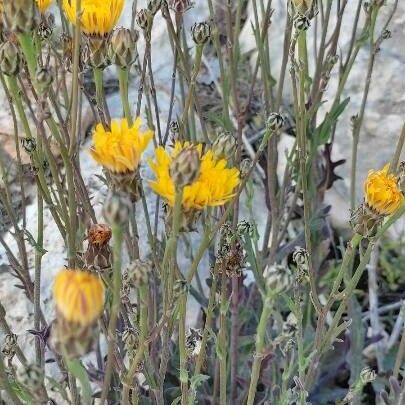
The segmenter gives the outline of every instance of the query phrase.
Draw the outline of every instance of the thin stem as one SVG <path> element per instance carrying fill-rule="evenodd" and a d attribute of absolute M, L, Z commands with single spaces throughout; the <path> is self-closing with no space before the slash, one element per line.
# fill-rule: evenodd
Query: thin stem
<path fill-rule="evenodd" d="M 120 93 L 123 106 L 124 116 L 127 120 L 130 127 L 132 124 L 132 120 L 131 111 L 129 103 L 128 90 L 128 84 L 129 74 L 128 69 L 127 69 L 117 66 L 117 67 L 119 82 Z"/>

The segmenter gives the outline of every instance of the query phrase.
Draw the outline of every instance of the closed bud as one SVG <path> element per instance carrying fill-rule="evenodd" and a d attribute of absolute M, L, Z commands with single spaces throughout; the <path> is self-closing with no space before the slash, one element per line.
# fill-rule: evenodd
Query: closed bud
<path fill-rule="evenodd" d="M 87 36 L 87 42 L 85 48 L 84 59 L 87 64 L 93 68 L 98 69 L 103 69 L 107 67 L 110 63 L 108 56 L 108 42 L 106 38 L 99 36 L 92 35 L 94 36 Z"/>
<path fill-rule="evenodd" d="M 159 11 L 162 5 L 162 0 L 148 0 L 147 9 L 151 12 L 153 16 L 154 15 Z"/>
<path fill-rule="evenodd" d="M 140 287 L 148 284 L 149 275 L 151 272 L 151 263 L 144 262 L 138 259 L 130 263 L 127 269 L 127 279 L 131 286 L 135 288 L 139 288 Z"/>
<path fill-rule="evenodd" d="M 109 48 L 109 56 L 112 63 L 122 68 L 128 68 L 135 62 L 137 55 L 137 51 L 136 46 L 139 36 L 138 31 L 125 28 L 122 27 L 115 30 L 114 31 L 110 39 Z"/>
<path fill-rule="evenodd" d="M 18 74 L 20 67 L 20 55 L 17 46 L 10 41 L 8 41 L 1 45 L 0 50 L 0 69 L 5 75 L 10 76 L 14 76 Z"/>
<path fill-rule="evenodd" d="M 211 28 L 208 22 L 201 22 L 199 23 L 195 23 L 192 27 L 192 35 L 194 42 L 198 45 L 202 45 L 206 43 L 209 39 L 211 34 Z"/>
<path fill-rule="evenodd" d="M 51 37 L 53 30 L 53 25 L 50 21 L 49 23 L 46 21 L 42 21 L 39 25 L 37 31 L 38 35 L 40 39 L 45 40 Z"/>
<path fill-rule="evenodd" d="M 151 24 L 152 18 L 151 12 L 147 9 L 142 9 L 137 13 L 136 17 L 136 21 L 138 25 L 141 29 L 146 31 L 150 28 Z"/>
<path fill-rule="evenodd" d="M 21 142 L 23 147 L 25 151 L 29 154 L 33 153 L 36 149 L 36 142 L 34 138 L 23 138 Z"/>
<path fill-rule="evenodd" d="M 17 344 L 17 335 L 10 333 L 5 336 L 4 342 L 1 351 L 4 356 L 9 360 L 11 361 L 14 357 L 16 352 Z"/>
<path fill-rule="evenodd" d="M 247 158 L 245 160 L 244 158 L 240 164 L 240 174 L 242 179 L 246 178 L 250 172 L 252 167 L 252 163 L 251 159 Z"/>
<path fill-rule="evenodd" d="M 5 18 L 7 22 L 9 29 L 17 33 L 28 33 L 34 28 L 38 14 L 36 9 L 35 0 L 8 0 L 4 2 L 4 10 Z"/>
<path fill-rule="evenodd" d="M 305 249 L 300 247 L 296 247 L 293 254 L 293 260 L 296 264 L 298 268 L 308 271 L 308 267 L 309 257 L 308 251 Z"/>
<path fill-rule="evenodd" d="M 201 329 L 197 329 L 191 328 L 187 331 L 186 336 L 186 348 L 190 356 L 196 356 L 200 353 L 203 335 Z"/>
<path fill-rule="evenodd" d="M 191 146 L 182 150 L 173 160 L 170 165 L 170 175 L 177 189 L 178 188 L 182 188 L 191 184 L 198 178 L 200 171 L 200 155 L 198 151 L 195 147 Z"/>
<path fill-rule="evenodd" d="M 270 114 L 267 120 L 267 129 L 270 131 L 276 131 L 281 130 L 284 125 L 284 117 L 279 113 L 274 112 Z"/>
<path fill-rule="evenodd" d="M 282 329 L 283 335 L 287 337 L 291 337 L 294 336 L 297 330 L 297 324 L 298 324 L 296 316 L 291 312 L 287 317 L 287 319 L 283 322 Z"/>
<path fill-rule="evenodd" d="M 297 32 L 302 32 L 307 31 L 310 27 L 310 19 L 305 15 L 298 15 L 294 20 L 294 26 Z"/>
<path fill-rule="evenodd" d="M 288 267 L 286 266 L 275 264 L 276 265 L 267 266 L 263 274 L 264 279 L 268 290 L 274 293 L 280 293 L 284 291 L 288 290 L 291 285 L 292 277 L 291 273 Z"/>
<path fill-rule="evenodd" d="M 236 146 L 236 141 L 231 135 L 226 133 L 222 133 L 217 137 L 212 146 L 212 149 L 214 156 L 217 160 L 224 159 L 229 160 L 234 154 Z"/>
<path fill-rule="evenodd" d="M 107 197 L 104 203 L 103 210 L 103 214 L 105 219 L 110 226 L 117 225 L 125 225 L 128 220 L 131 208 L 131 203 L 127 195 L 121 192 L 111 192 Z"/>
<path fill-rule="evenodd" d="M 172 120 L 169 125 L 170 125 L 170 129 L 174 134 L 178 134 L 180 130 L 178 121 L 174 120 Z"/>
<path fill-rule="evenodd" d="M 47 93 L 53 81 L 53 76 L 48 68 L 46 68 L 42 67 L 37 70 L 36 75 L 36 82 L 38 86 L 39 91 L 42 93 Z"/>
<path fill-rule="evenodd" d="M 170 0 L 169 3 L 169 7 L 176 12 L 181 14 L 185 12 L 191 8 L 193 4 L 190 0 Z"/>

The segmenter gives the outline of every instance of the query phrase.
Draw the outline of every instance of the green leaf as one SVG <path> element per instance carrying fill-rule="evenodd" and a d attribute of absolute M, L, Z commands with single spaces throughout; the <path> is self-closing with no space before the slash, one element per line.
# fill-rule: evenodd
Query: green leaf
<path fill-rule="evenodd" d="M 319 146 L 328 142 L 330 139 L 331 132 L 333 127 L 336 123 L 338 119 L 348 105 L 350 101 L 350 97 L 348 97 L 339 104 L 329 112 L 326 115 L 324 120 L 316 129 L 314 133 L 314 138 L 316 145 L 314 146 Z"/>
<path fill-rule="evenodd" d="M 82 401 L 83 405 L 92 405 L 92 391 L 87 372 L 80 361 L 76 359 L 73 360 L 65 359 L 67 366 L 69 370 L 80 382 L 82 390 Z"/>
<path fill-rule="evenodd" d="M 38 244 L 32 234 L 26 229 L 24 229 L 24 232 L 27 238 L 28 243 L 39 253 L 43 256 L 46 252 L 47 254 L 47 250 L 43 249 L 43 247 Z"/>

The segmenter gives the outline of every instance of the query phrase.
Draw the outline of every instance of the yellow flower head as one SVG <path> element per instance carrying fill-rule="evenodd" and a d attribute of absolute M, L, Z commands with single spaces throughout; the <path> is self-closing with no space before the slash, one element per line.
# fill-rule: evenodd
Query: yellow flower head
<path fill-rule="evenodd" d="M 239 185 L 240 181 L 239 170 L 236 168 L 227 168 L 227 162 L 225 159 L 215 160 L 212 150 L 208 150 L 205 154 L 202 154 L 202 144 L 195 146 L 200 154 L 201 163 L 199 176 L 193 183 L 185 187 L 183 191 L 183 208 L 187 211 L 191 209 L 202 209 L 208 206 L 222 206 L 234 196 L 235 188 Z M 151 188 L 158 194 L 165 198 L 170 206 L 174 206 L 175 192 L 175 186 L 170 174 L 169 167 L 174 157 L 182 150 L 190 146 L 190 143 L 184 143 L 176 142 L 174 149 L 170 155 L 162 146 L 155 149 L 155 161 L 150 161 L 150 165 L 156 177 L 154 181 L 150 182 Z"/>
<path fill-rule="evenodd" d="M 62 315 L 65 320 L 85 326 L 92 324 L 102 313 L 104 305 L 104 286 L 98 276 L 81 270 L 76 270 L 64 269 L 56 276 L 53 289 L 53 294 L 57 311 Z"/>
<path fill-rule="evenodd" d="M 81 27 L 83 32 L 88 35 L 98 35 L 103 36 L 111 32 L 116 24 L 122 12 L 124 4 L 124 0 L 81 0 L 81 9 L 82 13 L 80 21 L 81 21 Z M 63 0 L 63 6 L 66 15 L 70 22 L 75 26 L 77 13 L 76 10 L 76 0 Z"/>
<path fill-rule="evenodd" d="M 111 125 L 111 130 L 105 130 L 102 124 L 97 125 L 93 134 L 93 145 L 90 151 L 93 158 L 107 169 L 115 173 L 123 173 L 135 171 L 139 164 L 141 156 L 153 136 L 153 130 L 148 130 L 141 133 L 141 120 L 139 116 L 130 128 L 126 119 L 116 120 L 112 120 Z"/>
<path fill-rule="evenodd" d="M 52 0 L 36 0 L 36 3 L 38 8 L 41 13 L 44 13 L 51 4 L 54 1 Z"/>
<path fill-rule="evenodd" d="M 403 201 L 403 196 L 397 184 L 397 179 L 393 174 L 389 174 L 389 163 L 382 170 L 376 171 L 370 170 L 364 185 L 365 199 L 366 202 L 369 207 L 381 215 L 389 215 L 398 209 Z"/>

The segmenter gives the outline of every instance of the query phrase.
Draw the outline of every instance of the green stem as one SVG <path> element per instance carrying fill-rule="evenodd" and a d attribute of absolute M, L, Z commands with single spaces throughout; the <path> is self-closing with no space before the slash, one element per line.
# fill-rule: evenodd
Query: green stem
<path fill-rule="evenodd" d="M 23 33 L 18 35 L 18 39 L 23 53 L 27 63 L 27 65 L 32 81 L 35 81 L 37 65 L 37 54 L 36 49 L 34 45 L 33 37 L 28 33 Z"/>
<path fill-rule="evenodd" d="M 219 351 L 218 355 L 219 361 L 219 367 L 220 393 L 220 405 L 226 405 L 227 401 L 227 335 L 227 318 L 228 306 L 227 287 L 227 283 L 228 279 L 224 271 L 222 275 L 221 286 L 221 293 L 220 316 L 219 341 Z"/>
<path fill-rule="evenodd" d="M 257 330 L 255 351 L 250 383 L 248 396 L 247 405 L 253 405 L 256 393 L 257 384 L 259 379 L 260 373 L 260 369 L 263 358 L 265 354 L 266 344 L 266 337 L 268 318 L 269 320 L 272 310 L 273 299 L 272 294 L 268 293 L 263 304 L 262 312 L 260 317 L 259 324 Z"/>
<path fill-rule="evenodd" d="M 124 115 L 124 116 L 127 120 L 129 125 L 131 126 L 133 122 L 132 119 L 130 105 L 129 106 L 128 88 L 129 74 L 128 69 L 123 68 L 117 66 L 118 75 L 120 92 L 123 107 Z"/>
<path fill-rule="evenodd" d="M 116 342 L 116 328 L 119 315 L 121 298 L 120 296 L 121 292 L 121 274 L 122 256 L 123 234 L 123 227 L 118 224 L 112 224 L 113 248 L 113 296 L 110 314 L 110 319 L 108 329 L 108 334 L 107 338 L 108 342 L 107 363 L 106 364 L 101 400 L 101 405 L 104 405 L 106 402 L 113 371 L 113 361 Z"/>
<path fill-rule="evenodd" d="M 96 90 L 96 101 L 99 111 L 103 111 L 103 95 L 104 91 L 103 74 L 103 69 L 98 68 L 94 68 L 93 71 Z"/>
<path fill-rule="evenodd" d="M 186 293 L 179 298 L 179 346 L 180 368 L 181 397 L 181 405 L 188 405 L 188 377 L 187 362 L 186 339 L 186 325 L 185 327 L 186 319 L 186 313 L 187 297 Z"/>
<path fill-rule="evenodd" d="M 81 400 L 80 404 L 85 405 L 92 405 L 92 391 L 90 383 L 88 374 L 86 370 L 82 364 L 79 359 L 65 359 L 66 365 L 71 374 L 79 380 L 81 385 L 82 390 L 81 395 Z"/>

